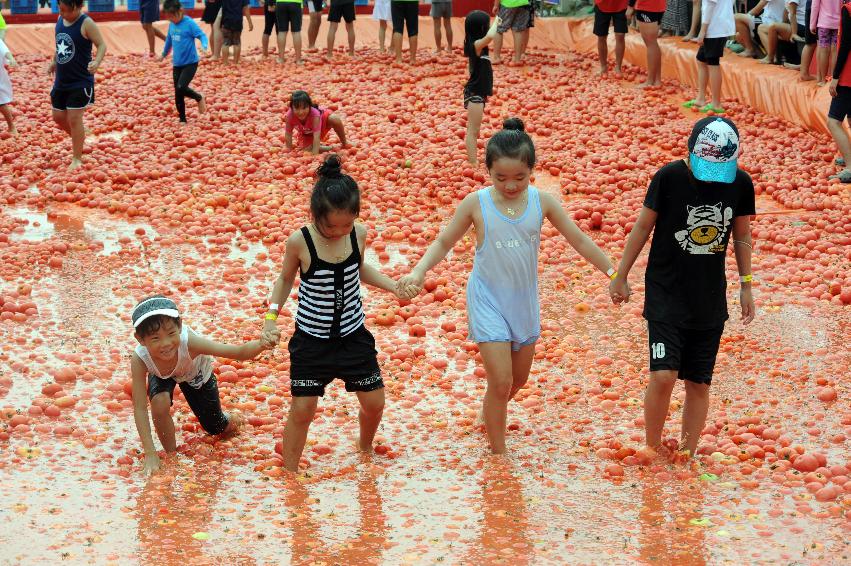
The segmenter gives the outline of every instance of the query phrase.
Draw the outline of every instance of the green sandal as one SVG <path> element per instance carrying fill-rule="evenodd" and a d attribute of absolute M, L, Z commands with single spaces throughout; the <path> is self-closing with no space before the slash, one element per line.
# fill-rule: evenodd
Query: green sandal
<path fill-rule="evenodd" d="M 726 113 L 724 109 L 720 107 L 715 107 L 710 103 L 700 109 L 700 113 L 707 113 L 711 111 L 715 114 L 721 114 Z"/>
<path fill-rule="evenodd" d="M 691 109 L 696 107 L 697 105 L 696 99 L 692 99 L 682 104 L 683 109 L 684 108 Z"/>

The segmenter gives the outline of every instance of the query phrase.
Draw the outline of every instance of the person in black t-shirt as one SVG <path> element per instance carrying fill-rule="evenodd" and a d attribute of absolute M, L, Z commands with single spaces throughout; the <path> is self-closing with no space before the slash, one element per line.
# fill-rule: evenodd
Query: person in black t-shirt
<path fill-rule="evenodd" d="M 671 162 L 656 173 L 647 192 L 641 212 L 629 236 L 618 271 L 613 277 L 610 292 L 615 303 L 629 299 L 628 274 L 652 231 L 653 236 L 645 278 L 645 302 L 643 314 L 648 323 L 651 377 L 646 391 L 644 407 L 646 444 L 654 450 L 660 447 L 672 390 L 678 378 L 684 380 L 686 395 L 683 411 L 681 441 L 674 458 L 687 458 L 694 454 L 707 417 L 710 383 L 727 313 L 725 266 L 727 244 L 732 236 L 741 285 L 740 298 L 742 321 L 747 325 L 754 318 L 755 310 L 751 287 L 751 241 L 750 216 L 755 214 L 754 186 L 749 176 L 737 168 L 739 134 L 734 124 L 726 118 L 708 117 L 697 122 L 688 141 L 689 159 Z"/>
<path fill-rule="evenodd" d="M 477 142 L 487 98 L 492 95 L 493 81 L 493 75 L 491 63 L 487 47 L 497 34 L 497 28 L 501 23 L 501 19 L 497 16 L 491 25 L 489 15 L 481 10 L 474 10 L 465 17 L 465 25 L 464 54 L 468 58 L 470 75 L 464 89 L 464 106 L 467 111 L 467 128 L 465 140 L 468 162 L 475 167 L 478 163 L 477 148 Z"/>
<path fill-rule="evenodd" d="M 222 6 L 218 18 L 221 26 L 222 50 L 221 56 L 223 64 L 228 64 L 231 46 L 233 49 L 233 58 L 234 64 L 238 64 L 240 60 L 241 50 L 241 35 L 243 28 L 242 18 L 245 17 L 248 23 L 249 31 L 253 31 L 253 25 L 250 12 L 249 4 L 249 0 L 222 0 Z"/>

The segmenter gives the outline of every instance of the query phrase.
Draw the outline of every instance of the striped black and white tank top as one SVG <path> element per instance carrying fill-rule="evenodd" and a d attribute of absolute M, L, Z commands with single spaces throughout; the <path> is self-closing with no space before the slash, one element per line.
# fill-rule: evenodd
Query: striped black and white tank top
<path fill-rule="evenodd" d="M 308 272 L 301 272 L 296 319 L 296 328 L 316 338 L 334 338 L 348 335 L 360 328 L 365 320 L 360 294 L 360 284 L 359 271 L 361 260 L 355 229 L 350 234 L 352 253 L 341 263 L 331 263 L 319 258 L 314 242 L 307 227 L 302 227 L 301 230 L 309 251 L 311 260 Z"/>

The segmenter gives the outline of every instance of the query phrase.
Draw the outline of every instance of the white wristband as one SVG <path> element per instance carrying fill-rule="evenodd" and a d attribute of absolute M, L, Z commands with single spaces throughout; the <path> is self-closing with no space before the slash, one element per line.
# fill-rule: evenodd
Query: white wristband
<path fill-rule="evenodd" d="M 271 303 L 269 306 L 269 311 L 279 312 L 279 305 L 276 303 Z"/>

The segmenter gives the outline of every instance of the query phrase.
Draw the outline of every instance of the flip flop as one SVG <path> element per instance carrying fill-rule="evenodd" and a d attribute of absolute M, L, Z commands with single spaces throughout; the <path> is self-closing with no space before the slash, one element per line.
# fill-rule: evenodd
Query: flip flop
<path fill-rule="evenodd" d="M 715 107 L 710 103 L 700 109 L 700 112 L 703 113 L 713 112 L 715 114 L 721 114 L 726 113 L 724 109 L 719 107 Z"/>
<path fill-rule="evenodd" d="M 684 108 L 691 109 L 696 107 L 697 105 L 696 99 L 692 99 L 682 104 L 683 109 Z"/>
<path fill-rule="evenodd" d="M 845 169 L 837 174 L 829 177 L 829 179 L 837 179 L 843 183 L 851 183 L 851 170 Z"/>
<path fill-rule="evenodd" d="M 846 164 L 845 160 L 841 157 L 840 157 L 836 159 L 835 160 L 835 165 L 842 167 L 844 167 Z"/>

